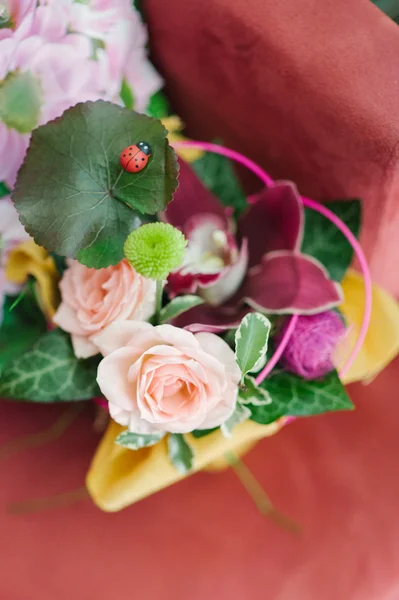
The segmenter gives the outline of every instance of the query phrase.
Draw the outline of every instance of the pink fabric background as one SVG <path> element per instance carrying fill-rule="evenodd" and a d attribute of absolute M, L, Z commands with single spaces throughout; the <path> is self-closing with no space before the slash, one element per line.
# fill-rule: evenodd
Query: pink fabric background
<path fill-rule="evenodd" d="M 397 475 L 398 445 L 397 360 L 371 386 L 354 385 L 349 389 L 358 411 L 296 421 L 273 438 L 262 441 L 248 457 L 247 462 L 279 508 L 298 521 L 304 530 L 299 538 L 282 531 L 260 516 L 233 473 L 198 474 L 117 514 L 103 514 L 87 500 L 69 507 L 35 514 L 11 515 L 7 513 L 8 503 L 54 494 L 80 487 L 98 438 L 92 432 L 89 410 L 59 441 L 46 448 L 32 450 L 1 463 L 0 536 L 0 597 L 6 600 L 112 600 L 121 597 L 167 600 L 241 599 L 262 600 L 395 600 L 399 597 L 399 521 L 397 515 L 399 480 Z M 60 408 L 3 403 L 0 430 L 0 444 L 18 434 L 35 432 L 52 423 Z"/>

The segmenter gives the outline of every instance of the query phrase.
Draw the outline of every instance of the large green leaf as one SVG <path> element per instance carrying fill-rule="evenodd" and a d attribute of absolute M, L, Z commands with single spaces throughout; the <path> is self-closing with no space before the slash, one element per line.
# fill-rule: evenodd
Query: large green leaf
<path fill-rule="evenodd" d="M 168 144 L 165 128 L 159 121 L 104 101 L 80 103 L 68 110 L 60 118 L 34 130 L 25 162 L 19 172 L 13 198 L 23 224 L 38 244 L 62 256 L 76 258 L 85 265 L 100 268 L 115 264 L 123 258 L 123 244 L 128 234 L 142 222 L 139 214 L 153 214 L 165 208 L 177 186 L 177 163 L 174 151 Z M 140 141 L 148 142 L 153 151 L 146 167 L 138 173 L 129 173 L 121 168 L 119 161 L 121 150 Z"/>
<path fill-rule="evenodd" d="M 171 462 L 180 473 L 185 474 L 191 470 L 193 465 L 194 454 L 192 449 L 182 434 L 170 434 L 168 437 L 168 452 Z"/>
<path fill-rule="evenodd" d="M 260 313 L 254 312 L 246 315 L 241 322 L 235 334 L 235 353 L 237 362 L 241 370 L 243 376 L 249 372 L 257 372 L 264 364 L 266 359 L 266 355 L 271 324 L 268 318 Z"/>
<path fill-rule="evenodd" d="M 8 362 L 31 347 L 36 340 L 47 330 L 46 321 L 33 296 L 32 290 L 29 287 L 26 292 L 12 310 L 9 310 L 19 297 L 6 297 L 3 308 L 3 320 L 0 327 L 0 372 Z"/>
<path fill-rule="evenodd" d="M 262 424 L 267 424 L 273 422 L 281 416 L 308 416 L 343 410 L 352 410 L 354 407 L 344 388 L 335 370 L 319 380 L 307 381 L 293 374 L 282 371 L 274 371 L 261 385 L 269 392 L 273 403 L 259 406 L 246 405 L 252 410 L 252 420 Z"/>
<path fill-rule="evenodd" d="M 379 8 L 389 16 L 394 19 L 398 18 L 399 16 L 399 0 L 372 0 L 378 7 Z"/>
<path fill-rule="evenodd" d="M 86 360 L 78 360 L 74 354 L 69 335 L 59 329 L 50 332 L 46 332 L 32 347 L 23 354 L 7 363 L 1 374 L 0 381 L 0 397 L 44 403 L 85 400 L 93 397 L 99 394 L 96 378 L 98 361 L 96 357 Z"/>
<path fill-rule="evenodd" d="M 192 166 L 197 175 L 208 189 L 226 206 L 232 207 L 240 212 L 246 208 L 247 204 L 246 198 L 232 165 L 230 161 L 226 157 L 209 152 L 204 154 L 201 158 L 192 163 Z"/>
<path fill-rule="evenodd" d="M 331 278 L 336 281 L 341 281 L 345 273 L 351 262 L 353 255 L 353 250 L 351 245 L 345 237 L 332 222 L 316 211 L 306 208 L 305 211 L 305 226 L 304 237 L 302 245 L 302 252 L 312 256 L 319 260 L 326 268 Z M 359 200 L 350 200 L 346 201 L 336 201 L 327 203 L 324 205 L 340 218 L 348 227 L 356 237 L 358 237 L 360 228 L 361 216 L 361 205 Z"/>

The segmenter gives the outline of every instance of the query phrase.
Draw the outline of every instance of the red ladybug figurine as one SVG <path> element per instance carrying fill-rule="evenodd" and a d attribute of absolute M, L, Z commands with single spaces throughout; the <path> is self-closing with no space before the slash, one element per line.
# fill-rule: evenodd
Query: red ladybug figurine
<path fill-rule="evenodd" d="M 149 144 L 143 141 L 139 141 L 136 145 L 132 145 L 126 148 L 121 152 L 120 157 L 120 163 L 123 169 L 131 173 L 135 173 L 139 172 L 144 169 L 148 162 L 148 160 L 151 155 L 151 148 Z"/>

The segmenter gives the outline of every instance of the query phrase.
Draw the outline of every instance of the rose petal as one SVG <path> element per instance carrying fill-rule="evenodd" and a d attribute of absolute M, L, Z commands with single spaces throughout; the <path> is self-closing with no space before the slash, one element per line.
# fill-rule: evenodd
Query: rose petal
<path fill-rule="evenodd" d="M 308 314 L 314 314 L 328 309 L 342 303 L 342 292 L 339 284 L 329 279 L 328 274 L 322 265 L 312 257 L 287 251 L 268 253 L 260 265 L 251 269 L 241 290 L 245 301 L 257 310 L 273 313 Z"/>
<path fill-rule="evenodd" d="M 113 323 L 107 327 L 101 332 L 95 335 L 91 336 L 91 339 L 103 355 L 106 356 L 118 349 L 124 347 L 129 346 L 133 338 L 136 342 L 138 336 L 142 332 L 147 334 L 147 338 L 151 337 L 149 332 L 154 329 L 153 326 L 145 322 L 129 321 L 117 322 Z M 155 338 L 154 343 L 157 343 L 157 338 Z"/>
<path fill-rule="evenodd" d="M 71 338 L 74 351 L 76 357 L 81 359 L 85 359 L 94 356 L 99 353 L 99 349 L 94 343 L 90 341 L 90 338 L 84 336 L 72 334 Z"/>
<path fill-rule="evenodd" d="M 225 211 L 223 206 L 219 201 L 201 182 L 190 167 L 183 160 L 179 160 L 180 167 L 179 176 L 179 185 L 172 201 L 164 214 L 166 221 L 177 227 L 183 228 L 190 218 L 201 213 L 208 213 L 218 215 L 226 222 L 226 230 L 227 228 L 227 221 Z"/>
<path fill-rule="evenodd" d="M 279 250 L 299 250 L 302 242 L 304 219 L 304 212 L 301 200 L 295 185 L 290 182 L 278 182 L 273 186 L 265 189 L 257 195 L 250 197 L 251 205 L 240 219 L 238 226 L 238 239 L 248 238 L 249 250 L 249 266 L 258 265 L 266 253 Z"/>

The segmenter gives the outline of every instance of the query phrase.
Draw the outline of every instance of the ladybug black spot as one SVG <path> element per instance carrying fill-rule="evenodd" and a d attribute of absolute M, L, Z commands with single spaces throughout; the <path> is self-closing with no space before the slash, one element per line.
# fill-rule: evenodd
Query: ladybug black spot
<path fill-rule="evenodd" d="M 146 159 L 142 158 L 140 159 L 143 161 Z"/>
<path fill-rule="evenodd" d="M 136 165 L 136 169 L 140 168 L 139 167 L 139 165 Z"/>
<path fill-rule="evenodd" d="M 136 163 L 138 160 L 138 158 L 135 158 Z"/>

